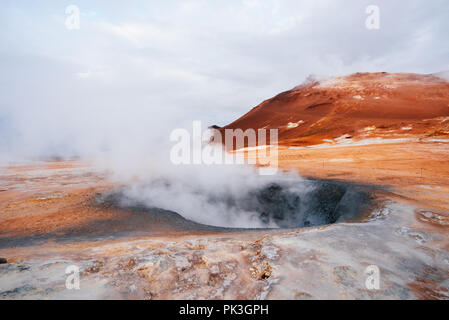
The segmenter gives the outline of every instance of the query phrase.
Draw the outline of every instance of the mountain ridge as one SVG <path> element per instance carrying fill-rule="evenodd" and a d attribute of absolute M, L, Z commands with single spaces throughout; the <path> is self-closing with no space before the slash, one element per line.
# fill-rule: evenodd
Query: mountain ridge
<path fill-rule="evenodd" d="M 301 85 L 266 100 L 233 122 L 221 129 L 279 129 L 279 143 L 283 145 L 304 146 L 322 143 L 330 139 L 337 139 L 346 135 L 359 139 L 369 137 L 392 138 L 414 136 L 426 137 L 431 136 L 449 136 L 449 81 L 432 74 L 424 75 L 409 73 L 393 73 L 380 72 L 376 73 L 357 73 L 324 81 L 310 79 Z"/>

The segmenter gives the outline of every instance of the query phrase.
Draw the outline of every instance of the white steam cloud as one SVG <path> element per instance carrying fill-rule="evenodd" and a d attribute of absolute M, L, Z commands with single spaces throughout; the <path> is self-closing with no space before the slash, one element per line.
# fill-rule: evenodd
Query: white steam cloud
<path fill-rule="evenodd" d="M 298 194 L 305 194 L 311 187 L 301 183 L 301 178 L 293 173 L 280 176 L 259 176 L 252 167 L 238 165 L 188 165 L 190 166 L 173 168 L 169 171 L 159 170 L 147 180 L 129 184 L 123 189 L 124 199 L 123 205 L 141 204 L 149 208 L 160 208 L 173 211 L 192 221 L 212 226 L 242 228 L 279 227 L 273 220 L 262 221 L 260 217 L 261 212 L 248 205 L 248 201 L 255 201 L 256 193 L 274 183 L 286 182 L 290 180 L 295 181 L 295 186 L 291 186 L 291 190 Z"/>

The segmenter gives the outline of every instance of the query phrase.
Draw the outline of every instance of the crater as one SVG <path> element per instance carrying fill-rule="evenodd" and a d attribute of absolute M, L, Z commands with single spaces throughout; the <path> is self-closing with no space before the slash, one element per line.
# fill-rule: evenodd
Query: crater
<path fill-rule="evenodd" d="M 100 204 L 127 210 L 142 210 L 151 215 L 156 211 L 161 218 L 161 210 L 166 210 L 171 220 L 175 214 L 181 219 L 204 226 L 230 228 L 255 229 L 278 228 L 284 229 L 313 227 L 345 222 L 366 222 L 375 208 L 378 208 L 378 203 L 372 189 L 367 186 L 331 181 L 302 179 L 299 181 L 281 180 L 264 184 L 238 195 L 224 191 L 218 194 L 198 194 L 194 192 L 203 203 L 199 204 L 194 215 L 190 212 L 174 211 L 167 203 L 167 207 L 151 205 L 152 200 L 150 195 L 146 198 L 132 196 L 124 187 L 106 193 L 97 198 Z M 201 212 L 204 207 L 214 207 L 221 208 L 220 223 L 213 216 L 208 220 L 208 211 Z M 254 225 L 239 226 L 236 222 L 240 219 L 247 221 L 253 221 Z M 149 184 L 145 190 L 151 190 L 152 186 L 159 189 L 161 181 Z M 164 181 L 165 187 L 170 188 L 170 182 Z M 178 201 L 174 198 L 168 201 Z"/>

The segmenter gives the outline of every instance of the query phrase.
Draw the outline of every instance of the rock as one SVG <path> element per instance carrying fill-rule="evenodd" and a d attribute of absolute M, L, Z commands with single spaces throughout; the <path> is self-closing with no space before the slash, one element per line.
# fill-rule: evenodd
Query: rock
<path fill-rule="evenodd" d="M 101 261 L 97 260 L 92 263 L 85 269 L 83 273 L 85 274 L 98 273 L 100 270 L 104 265 L 105 264 Z"/>
<path fill-rule="evenodd" d="M 250 269 L 250 273 L 252 278 L 260 280 L 267 280 L 272 274 L 272 269 L 270 264 L 266 261 L 265 261 L 258 265 L 253 265 Z"/>
<path fill-rule="evenodd" d="M 0 264 L 4 264 L 8 263 L 7 259 L 5 258 L 0 258 Z"/>

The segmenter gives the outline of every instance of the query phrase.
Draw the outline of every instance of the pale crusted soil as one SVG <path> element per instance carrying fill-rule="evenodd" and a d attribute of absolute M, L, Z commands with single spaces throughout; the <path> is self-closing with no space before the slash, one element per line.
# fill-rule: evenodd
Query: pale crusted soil
<path fill-rule="evenodd" d="M 447 232 L 449 227 L 449 182 L 448 144 L 435 142 L 405 142 L 403 143 L 309 149 L 280 149 L 280 165 L 284 169 L 295 169 L 305 176 L 358 182 L 378 186 L 384 205 L 375 212 L 371 222 L 352 224 L 339 224 L 311 229 L 246 232 L 213 232 L 194 227 L 161 220 L 157 223 L 140 214 L 95 206 L 92 201 L 96 194 L 113 187 L 107 183 L 103 175 L 89 166 L 76 161 L 34 164 L 2 170 L 0 181 L 0 257 L 8 258 L 8 264 L 0 264 L 0 299 L 36 299 L 109 298 L 142 299 L 424 299 L 449 299 L 449 249 Z M 80 290 L 67 290 L 65 268 L 70 265 L 80 266 Z M 380 290 L 368 290 L 365 285 L 366 278 L 365 269 L 374 264 L 380 269 Z"/>

